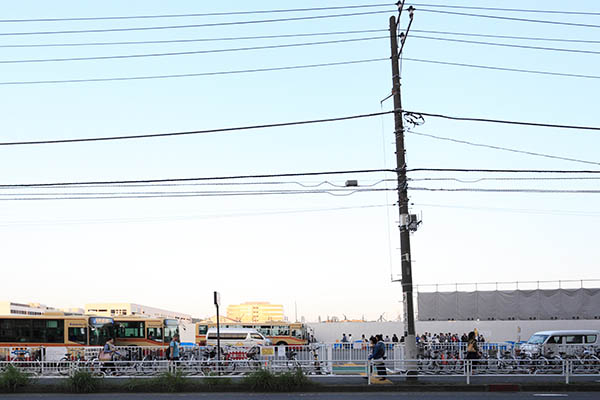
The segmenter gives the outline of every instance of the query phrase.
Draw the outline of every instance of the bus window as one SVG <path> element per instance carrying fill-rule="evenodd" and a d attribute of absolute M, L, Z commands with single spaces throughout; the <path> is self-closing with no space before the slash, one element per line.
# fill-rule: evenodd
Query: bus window
<path fill-rule="evenodd" d="M 68 328 L 68 338 L 69 342 L 72 342 L 82 344 L 87 344 L 87 331 L 85 328 L 77 327 L 72 327 Z"/>
<path fill-rule="evenodd" d="M 165 343 L 170 343 L 174 335 L 179 333 L 178 328 L 178 321 L 173 319 L 165 319 L 164 322 L 164 339 Z"/>
<path fill-rule="evenodd" d="M 141 321 L 119 321 L 117 327 L 117 338 L 145 338 L 145 322 Z"/>
<path fill-rule="evenodd" d="M 207 333 L 208 329 L 208 325 L 198 325 L 198 335 L 203 335 Z"/>
<path fill-rule="evenodd" d="M 149 327 L 151 328 L 147 328 L 147 339 L 155 341 L 162 342 L 163 341 L 162 328 L 158 327 Z"/>

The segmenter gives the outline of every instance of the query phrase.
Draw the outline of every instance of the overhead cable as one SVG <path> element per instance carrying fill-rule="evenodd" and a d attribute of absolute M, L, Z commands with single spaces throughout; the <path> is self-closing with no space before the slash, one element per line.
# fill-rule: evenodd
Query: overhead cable
<path fill-rule="evenodd" d="M 572 189 L 527 189 L 505 188 L 435 188 L 415 187 L 411 187 L 410 190 L 439 192 L 480 192 L 503 193 L 549 193 L 582 194 L 600 194 L 600 190 Z"/>
<path fill-rule="evenodd" d="M 412 168 L 407 170 L 408 173 L 413 172 L 451 172 L 468 173 L 472 172 L 483 173 L 531 173 L 554 174 L 600 174 L 600 170 L 562 170 L 540 169 L 484 169 L 462 168 Z"/>
<path fill-rule="evenodd" d="M 461 209 L 481 211 L 491 211 L 510 212 L 528 214 L 553 215 L 583 216 L 587 217 L 591 216 L 600 217 L 600 213 L 590 211 L 568 210 L 555 210 L 533 209 L 498 208 L 494 207 L 487 207 L 452 205 L 436 204 L 420 203 L 412 204 L 410 205 L 418 207 L 433 207 L 457 209 Z"/>
<path fill-rule="evenodd" d="M 420 33 L 449 35 L 473 37 L 495 38 L 500 39 L 510 39 L 534 41 L 542 41 L 561 42 L 576 43 L 595 44 L 599 44 L 600 40 L 594 40 L 574 39 L 551 37 L 553 38 L 545 37 L 539 37 L 521 36 L 507 35 L 487 34 L 463 32 L 444 31 L 432 30 L 419 30 L 413 29 L 412 32 Z"/>
<path fill-rule="evenodd" d="M 346 61 L 323 63 L 261 68 L 209 72 L 174 74 L 125 77 L 91 78 L 77 79 L 49 80 L 23 81 L 10 81 L 0 82 L 0 86 L 11 85 L 26 85 L 49 84 L 62 84 L 83 83 L 102 82 L 147 80 L 197 77 L 241 74 L 292 70 L 318 68 L 335 66 L 360 64 L 384 61 L 389 61 L 389 58 L 376 58 L 374 59 L 366 59 Z"/>
<path fill-rule="evenodd" d="M 290 177 L 313 176 L 336 175 L 362 174 L 375 173 L 396 173 L 395 169 L 379 168 L 381 169 L 340 170 L 305 172 L 269 174 L 259 174 L 237 175 L 203 177 L 181 178 L 145 179 L 132 180 L 90 181 L 66 182 L 38 183 L 10 184 L 0 184 L 0 188 L 46 187 L 69 186 L 96 185 L 142 184 L 160 183 L 173 182 L 184 182 L 215 181 L 249 179 L 275 178 Z"/>
<path fill-rule="evenodd" d="M 397 189 L 391 188 L 371 188 L 361 189 L 359 188 L 350 190 L 342 189 L 290 190 L 264 191 L 215 191 L 181 192 L 183 193 L 174 192 L 143 194 L 109 194 L 103 195 L 97 194 L 89 196 L 83 195 L 73 195 L 42 197 L 31 197 L 29 194 L 21 197 L 0 197 L 0 201 L 35 201 L 58 200 L 90 200 L 125 199 L 173 198 L 206 197 L 254 196 L 281 195 L 321 194 L 328 194 L 334 196 L 349 196 L 357 193 L 394 191 Z"/>
<path fill-rule="evenodd" d="M 581 11 L 563 10 L 555 10 L 533 9 L 504 8 L 494 7 L 471 6 L 457 5 L 439 4 L 417 3 L 411 3 L 411 5 L 420 7 L 422 6 L 426 7 L 458 9 L 472 9 L 476 10 L 497 11 L 511 12 L 532 13 L 558 14 L 571 15 L 600 15 L 600 12 Z"/>
<path fill-rule="evenodd" d="M 436 10 L 419 8 L 418 11 L 423 12 L 437 13 L 447 15 L 453 15 L 474 17 L 483 18 L 505 20 L 525 22 L 538 23 L 558 25 L 571 26 L 591 28 L 600 28 L 600 25 L 579 23 L 558 21 L 546 20 L 532 19 L 513 17 L 502 16 L 483 14 L 478 14 L 459 12 L 450 11 L 442 10 Z"/>
<path fill-rule="evenodd" d="M 266 124 L 213 129 L 190 131 L 148 134 L 130 135 L 102 137 L 82 138 L 62 139 L 31 141 L 9 142 L 0 142 L 0 146 L 29 145 L 54 144 L 58 144 L 82 142 L 87 142 L 108 141 L 149 138 L 166 137 L 194 135 L 201 134 L 220 133 L 247 130 L 262 129 L 290 126 L 294 126 L 321 123 L 334 122 L 358 119 L 367 118 L 393 113 L 396 111 L 387 111 L 365 114 L 319 119 Z"/>
<path fill-rule="evenodd" d="M 213 12 L 207 13 L 193 13 L 171 14 L 136 15 L 93 17 L 73 17 L 41 18 L 19 19 L 1 19 L 0 23 L 47 22 L 76 21 L 109 20 L 144 19 L 202 17 L 242 15 L 301 12 L 348 9 L 371 8 L 394 7 L 393 3 L 387 3 L 385 4 L 369 4 L 323 7 L 285 9 L 261 10 L 239 11 Z"/>
<path fill-rule="evenodd" d="M 403 110 L 405 113 L 431 117 L 436 118 L 440 118 L 459 121 L 480 122 L 504 124 L 541 127 L 548 128 L 555 128 L 579 130 L 587 130 L 600 131 L 600 127 L 575 125 L 557 124 L 542 123 L 536 122 L 522 121 L 506 120 L 482 118 L 465 117 L 423 112 Z"/>
<path fill-rule="evenodd" d="M 420 181 L 453 181 L 461 183 L 477 183 L 487 181 L 563 181 L 600 180 L 600 177 L 560 176 L 562 177 L 487 177 L 470 180 L 465 179 L 451 178 L 410 178 L 407 180 L 413 182 Z"/>
<path fill-rule="evenodd" d="M 388 36 L 380 36 L 378 37 L 372 37 L 332 40 L 328 41 L 310 42 L 272 45 L 217 49 L 186 51 L 158 53 L 133 54 L 101 56 L 79 57 L 56 58 L 34 59 L 0 60 L 0 64 L 32 63 L 53 62 L 84 61 L 93 61 L 115 59 L 144 58 L 153 57 L 178 56 L 233 52 L 274 49 L 313 46 L 314 45 L 337 44 L 375 40 L 388 38 Z"/>
<path fill-rule="evenodd" d="M 473 64 L 435 60 L 417 59 L 413 58 L 403 57 L 403 61 L 407 61 L 423 63 L 442 65 L 454 66 L 481 69 L 500 71 L 515 72 L 532 74 L 554 76 L 558 76 L 574 78 L 596 79 L 600 79 L 600 75 L 592 75 L 568 73 L 557 72 L 514 68 L 506 67 L 500 67 L 487 65 Z"/>
<path fill-rule="evenodd" d="M 462 144 L 478 147 L 486 148 L 528 155 L 553 159 L 589 164 L 594 165 L 600 165 L 600 162 L 590 161 L 566 157 L 528 151 L 486 144 L 470 142 L 471 141 L 462 140 L 451 138 L 439 136 L 407 130 L 412 134 L 425 137 Z"/>
<path fill-rule="evenodd" d="M 458 43 L 471 44 L 484 45 L 502 47 L 514 48 L 549 51 L 562 52 L 585 54 L 593 54 L 597 55 L 600 54 L 600 51 L 560 48 L 537 46 L 524 45 L 505 43 L 499 43 L 478 41 L 459 39 L 436 37 L 416 35 L 411 35 L 411 38 L 423 39 L 430 40 L 450 42 Z"/>
<path fill-rule="evenodd" d="M 233 41 L 265 39 L 276 39 L 306 37 L 321 36 L 344 35 L 367 33 L 387 32 L 389 29 L 368 29 L 364 30 L 338 31 L 323 32 L 270 35 L 243 36 L 237 37 L 209 37 L 185 39 L 155 40 L 131 41 L 95 42 L 73 42 L 51 43 L 15 44 L 0 44 L 0 48 L 19 48 L 42 47 L 66 47 L 89 46 L 135 45 L 159 44 L 182 43 L 204 42 L 227 41 Z"/>
<path fill-rule="evenodd" d="M 80 30 L 39 31 L 23 32 L 1 32 L 0 36 L 19 36 L 42 35 L 67 34 L 95 33 L 118 32 L 140 31 L 161 30 L 199 28 L 227 26 L 235 26 L 253 24 L 273 23 L 282 22 L 288 22 L 306 20 L 329 19 L 343 17 L 349 17 L 380 14 L 385 13 L 389 15 L 390 11 L 369 11 L 367 12 L 362 12 L 338 14 L 315 15 L 311 16 L 282 18 L 258 20 L 246 20 L 227 22 L 223 22 L 199 24 L 174 25 L 160 26 L 133 27 L 117 28 L 88 29 Z"/>

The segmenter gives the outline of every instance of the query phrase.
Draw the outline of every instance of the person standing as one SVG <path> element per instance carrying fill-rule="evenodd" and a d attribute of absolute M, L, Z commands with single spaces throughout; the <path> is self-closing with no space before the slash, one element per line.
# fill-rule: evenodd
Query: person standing
<path fill-rule="evenodd" d="M 391 340 L 394 343 L 398 343 L 399 341 L 399 340 L 396 334 L 394 333 Z"/>
<path fill-rule="evenodd" d="M 480 358 L 480 354 L 478 345 L 475 334 L 473 331 L 468 333 L 467 350 L 466 359 L 469 360 L 476 360 Z M 473 361 L 473 365 L 475 365 L 476 361 Z"/>
<path fill-rule="evenodd" d="M 178 361 L 180 356 L 180 339 L 179 334 L 175 334 L 172 339 L 169 345 L 169 359 L 172 361 Z"/>
<path fill-rule="evenodd" d="M 373 348 L 371 355 L 369 355 L 368 360 L 374 360 L 377 371 L 377 376 L 378 374 L 380 380 L 385 380 L 386 370 L 385 365 L 383 361 L 385 358 L 385 346 L 382 335 L 377 335 L 372 342 Z"/>

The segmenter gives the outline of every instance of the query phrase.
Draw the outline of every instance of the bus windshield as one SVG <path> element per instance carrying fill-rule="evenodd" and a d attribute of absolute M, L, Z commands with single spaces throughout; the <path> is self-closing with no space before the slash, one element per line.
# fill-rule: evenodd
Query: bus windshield
<path fill-rule="evenodd" d="M 546 339 L 547 339 L 549 335 L 532 335 L 528 341 L 527 343 L 532 344 L 543 344 Z"/>
<path fill-rule="evenodd" d="M 105 344 L 108 339 L 114 337 L 114 322 L 112 318 L 107 318 L 93 317 L 89 319 L 90 334 L 89 335 L 89 344 L 93 346 L 101 346 Z"/>
<path fill-rule="evenodd" d="M 164 339 L 165 343 L 169 343 L 172 339 L 174 335 L 179 333 L 178 330 L 178 321 L 174 319 L 165 319 L 164 322 Z"/>

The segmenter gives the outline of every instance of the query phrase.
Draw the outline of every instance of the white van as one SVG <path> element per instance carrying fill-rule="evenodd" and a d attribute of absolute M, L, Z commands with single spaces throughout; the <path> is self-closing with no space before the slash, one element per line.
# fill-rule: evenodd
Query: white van
<path fill-rule="evenodd" d="M 536 354 L 540 353 L 544 355 L 551 353 L 557 354 L 562 353 L 571 354 L 588 347 L 600 346 L 600 331 L 594 330 L 561 330 L 559 331 L 543 331 L 534 333 L 526 343 L 520 346 L 521 351 L 532 354 Z"/>
<path fill-rule="evenodd" d="M 251 347 L 257 345 L 271 345 L 271 341 L 255 329 L 245 328 L 220 328 L 220 340 L 221 346 L 234 346 Z M 217 328 L 209 328 L 207 332 L 207 346 L 217 346 Z"/>

